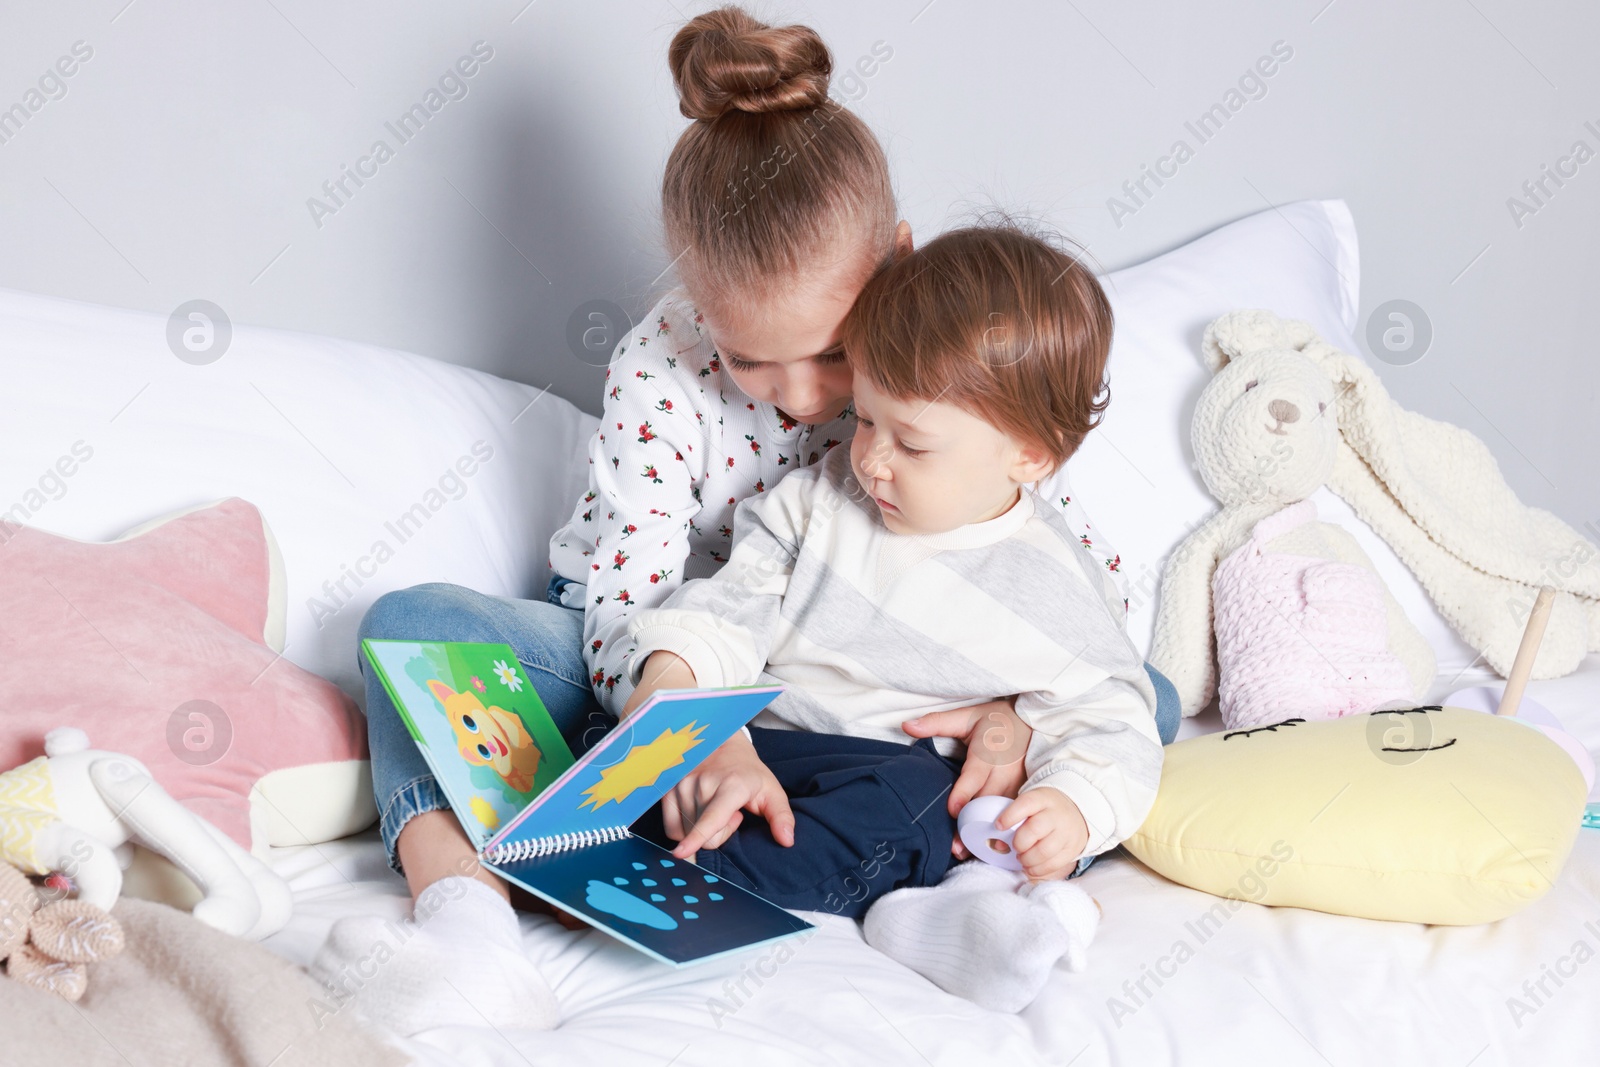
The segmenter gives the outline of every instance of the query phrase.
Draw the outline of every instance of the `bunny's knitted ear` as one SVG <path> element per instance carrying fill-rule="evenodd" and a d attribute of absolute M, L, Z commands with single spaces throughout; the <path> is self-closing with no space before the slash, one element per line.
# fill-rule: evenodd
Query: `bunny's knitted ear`
<path fill-rule="evenodd" d="M 1315 330 L 1304 322 L 1282 319 L 1268 310 L 1247 309 L 1228 313 L 1213 321 L 1206 329 L 1201 348 L 1203 361 L 1215 375 L 1230 361 L 1261 350 L 1290 348 L 1298 351 L 1319 340 Z"/>

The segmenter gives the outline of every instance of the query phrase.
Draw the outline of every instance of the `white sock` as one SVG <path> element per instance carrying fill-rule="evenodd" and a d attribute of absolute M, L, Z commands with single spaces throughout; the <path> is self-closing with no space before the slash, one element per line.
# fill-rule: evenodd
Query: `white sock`
<path fill-rule="evenodd" d="M 310 968 L 311 975 L 330 990 L 329 1010 L 340 1010 L 351 1002 L 368 1020 L 404 1036 L 441 1026 L 493 1026 L 499 1028 L 552 1029 L 560 1022 L 559 1008 L 552 988 L 523 953 L 519 920 L 510 905 L 487 885 L 469 877 L 448 877 L 428 887 L 416 900 L 414 918 L 398 924 L 369 915 L 338 919 Z"/>
<path fill-rule="evenodd" d="M 1084 948 L 1093 934 L 1093 923 L 1083 935 L 1084 922 L 1075 897 L 1082 897 L 1097 918 L 1097 907 L 1080 888 L 1062 883 L 1043 883 L 1060 888 L 1041 894 L 1039 885 L 1030 888 L 1024 875 L 974 861 L 957 865 L 938 886 L 893 891 L 872 905 L 863 922 L 867 942 L 952 993 L 995 1011 L 1017 1012 L 1035 1000 L 1057 961 L 1065 956 L 1082 966 Z M 1063 913 L 1073 920 L 1072 928 L 1062 919 Z"/>
<path fill-rule="evenodd" d="M 1100 906 L 1089 894 L 1073 881 L 1061 880 L 1050 880 L 1034 883 L 1025 883 L 1018 892 L 1034 901 L 1043 903 L 1050 907 L 1067 933 L 1068 943 L 1063 959 L 1069 972 L 1081 972 L 1087 967 L 1087 949 L 1096 934 L 1101 916 Z"/>

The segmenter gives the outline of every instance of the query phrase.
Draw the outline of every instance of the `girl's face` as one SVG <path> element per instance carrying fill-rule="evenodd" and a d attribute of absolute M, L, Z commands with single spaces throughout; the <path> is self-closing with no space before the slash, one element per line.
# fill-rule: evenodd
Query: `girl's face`
<path fill-rule="evenodd" d="M 840 265 L 794 285 L 785 299 L 767 302 L 756 316 L 734 314 L 713 302 L 695 301 L 724 366 L 749 398 L 774 405 L 782 414 L 804 424 L 820 424 L 838 417 L 850 402 L 852 377 L 839 341 L 842 323 L 878 261 L 879 253 L 866 251 L 840 259 Z M 913 250 L 910 225 L 902 219 L 896 227 L 893 254 L 900 257 Z"/>
<path fill-rule="evenodd" d="M 753 321 L 701 306 L 703 318 L 723 365 L 742 390 L 752 399 L 774 405 L 783 414 L 804 424 L 819 424 L 838 417 L 850 401 L 852 376 L 839 342 L 840 327 L 861 286 L 817 287 L 779 303 L 767 304 Z"/>

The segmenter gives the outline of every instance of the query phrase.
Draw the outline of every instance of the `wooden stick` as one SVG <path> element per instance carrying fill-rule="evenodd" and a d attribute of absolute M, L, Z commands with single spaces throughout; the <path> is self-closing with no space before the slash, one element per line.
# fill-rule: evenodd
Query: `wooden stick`
<path fill-rule="evenodd" d="M 1515 716 L 1532 672 L 1534 661 L 1543 638 L 1555 593 L 1554 588 L 1546 586 L 1541 589 L 1530 612 L 1524 633 L 1511 670 L 1496 715 Z"/>

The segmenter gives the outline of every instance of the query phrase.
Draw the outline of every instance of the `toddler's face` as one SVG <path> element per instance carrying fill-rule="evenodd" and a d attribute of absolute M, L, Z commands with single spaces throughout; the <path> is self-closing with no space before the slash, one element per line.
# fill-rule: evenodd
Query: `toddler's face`
<path fill-rule="evenodd" d="M 850 448 L 854 471 L 866 492 L 873 497 L 889 531 L 904 534 L 936 534 L 1001 515 L 1018 500 L 1018 487 L 1049 473 L 1048 461 L 1037 448 L 1022 444 L 972 414 L 944 402 L 888 397 L 863 375 L 853 378 L 855 406 L 859 422 Z"/>

